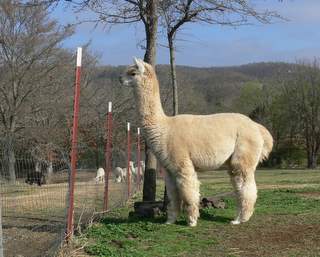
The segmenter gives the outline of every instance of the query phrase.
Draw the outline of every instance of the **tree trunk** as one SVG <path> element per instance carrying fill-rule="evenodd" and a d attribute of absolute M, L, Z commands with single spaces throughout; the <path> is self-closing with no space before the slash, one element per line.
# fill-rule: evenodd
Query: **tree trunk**
<path fill-rule="evenodd" d="M 172 34 L 168 33 L 167 38 L 168 38 L 168 42 L 170 55 L 170 59 L 171 79 L 172 84 L 173 100 L 173 116 L 178 115 L 178 88 L 176 76 L 175 54 L 174 42 L 173 38 L 174 34 Z M 167 211 L 167 208 L 169 201 L 166 188 L 165 186 L 164 197 L 163 210 Z"/>
<path fill-rule="evenodd" d="M 144 58 L 144 61 L 151 64 L 153 66 L 155 66 L 156 54 L 157 29 L 158 24 L 157 9 L 157 0 L 151 0 L 147 2 L 147 10 L 145 22 L 146 42 L 146 50 Z M 156 172 L 157 162 L 156 158 L 146 144 L 145 147 L 146 159 L 145 157 L 146 162 L 146 166 L 145 171 L 143 189 L 143 201 L 155 201 L 156 195 Z"/>
<path fill-rule="evenodd" d="M 47 168 L 47 183 L 51 183 L 52 182 L 53 172 L 53 164 L 52 160 L 49 160 Z"/>
<path fill-rule="evenodd" d="M 144 178 L 143 191 L 143 201 L 155 201 L 156 197 L 156 170 L 157 162 L 156 158 L 152 152 L 151 153 L 151 149 L 146 147 L 146 166 Z"/>
<path fill-rule="evenodd" d="M 145 25 L 146 41 L 146 51 L 144 57 L 144 61 L 152 65 L 153 66 L 155 66 L 156 55 L 156 51 L 157 31 L 158 27 L 157 6 L 157 0 L 149 0 L 151 1 L 147 1 L 146 12 L 146 17 L 144 25 Z"/>
<path fill-rule="evenodd" d="M 15 149 L 12 148 L 8 149 L 8 157 L 9 171 L 10 181 L 12 184 L 16 183 L 15 165 L 16 160 L 15 157 L 15 155 L 14 150 Z"/>
<path fill-rule="evenodd" d="M 16 183 L 15 165 L 16 159 L 15 160 L 14 143 L 13 137 L 12 135 L 8 135 L 5 141 L 4 150 L 5 148 L 4 154 L 4 158 L 5 166 L 7 170 L 9 177 L 10 184 L 11 183 Z"/>
<path fill-rule="evenodd" d="M 317 166 L 317 162 L 318 158 L 317 153 L 316 153 L 312 151 L 308 151 L 308 160 L 307 167 L 310 169 L 315 169 Z"/>
<path fill-rule="evenodd" d="M 170 62 L 171 76 L 173 95 L 173 114 L 174 116 L 178 114 L 178 88 L 176 76 L 175 54 L 175 51 L 174 44 L 172 36 L 168 35 L 168 39 L 170 56 Z"/>
<path fill-rule="evenodd" d="M 36 160 L 35 169 L 36 172 L 39 173 L 41 172 L 41 164 L 39 160 Z"/>

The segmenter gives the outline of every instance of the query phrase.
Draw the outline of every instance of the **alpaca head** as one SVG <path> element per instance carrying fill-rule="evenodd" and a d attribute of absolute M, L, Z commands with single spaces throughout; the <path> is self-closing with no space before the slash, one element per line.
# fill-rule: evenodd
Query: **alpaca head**
<path fill-rule="evenodd" d="M 120 77 L 120 81 L 123 85 L 137 87 L 143 84 L 143 81 L 147 78 L 153 73 L 153 69 L 152 66 L 140 59 L 134 58 L 134 64 L 128 67 L 125 72 L 123 76 Z"/>
<path fill-rule="evenodd" d="M 120 79 L 120 82 L 125 86 L 129 86 L 133 88 L 133 94 L 136 100 L 136 106 L 139 111 L 140 122 L 143 127 L 148 126 L 156 123 L 155 119 L 159 117 L 163 117 L 164 113 L 161 104 L 160 96 L 159 85 L 155 71 L 153 67 L 149 64 L 144 62 L 143 60 L 134 58 L 134 64 L 128 67 L 126 71 Z"/>

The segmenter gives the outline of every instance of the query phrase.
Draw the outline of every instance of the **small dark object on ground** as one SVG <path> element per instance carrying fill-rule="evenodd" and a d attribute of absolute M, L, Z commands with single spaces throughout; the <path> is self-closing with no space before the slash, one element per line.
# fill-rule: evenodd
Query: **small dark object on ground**
<path fill-rule="evenodd" d="M 218 197 L 207 197 L 209 198 L 204 198 L 202 199 L 200 204 L 202 208 L 207 208 L 211 207 L 220 209 L 224 209 L 226 208 L 226 204 L 223 200 L 222 198 Z"/>
<path fill-rule="evenodd" d="M 28 172 L 27 177 L 25 181 L 25 183 L 32 185 L 34 183 L 38 184 L 38 186 L 40 186 L 44 184 L 46 184 L 46 178 L 44 173 L 43 172 L 33 171 L 32 172 Z"/>
<path fill-rule="evenodd" d="M 141 202 L 135 202 L 134 205 L 134 211 L 129 213 L 129 217 L 146 218 L 154 218 L 162 214 L 160 213 L 165 211 L 163 208 L 163 201 L 143 201 Z M 226 204 L 223 199 L 223 197 L 233 195 L 233 193 L 227 192 L 229 193 L 225 193 L 217 195 L 216 196 L 203 198 L 200 204 L 202 208 L 208 208 L 210 207 L 224 209 L 226 208 Z"/>
<path fill-rule="evenodd" d="M 134 205 L 134 211 L 129 213 L 130 218 L 131 217 L 148 218 L 154 218 L 160 215 L 163 207 L 163 201 L 146 201 L 142 202 L 135 202 Z"/>

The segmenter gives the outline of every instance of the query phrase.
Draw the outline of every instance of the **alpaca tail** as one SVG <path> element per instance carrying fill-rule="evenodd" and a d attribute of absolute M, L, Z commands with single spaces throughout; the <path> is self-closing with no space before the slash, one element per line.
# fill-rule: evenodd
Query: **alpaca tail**
<path fill-rule="evenodd" d="M 273 146 L 273 138 L 269 131 L 263 126 L 259 124 L 258 125 L 259 129 L 264 141 L 262 152 L 260 158 L 260 162 L 261 162 L 267 159 L 269 155 L 272 150 Z"/>

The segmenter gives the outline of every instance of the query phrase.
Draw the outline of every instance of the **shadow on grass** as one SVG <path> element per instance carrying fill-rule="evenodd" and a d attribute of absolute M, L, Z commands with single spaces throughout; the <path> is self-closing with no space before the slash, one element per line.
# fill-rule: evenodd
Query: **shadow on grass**
<path fill-rule="evenodd" d="M 156 224 L 161 224 L 165 225 L 166 220 L 166 216 L 167 215 L 163 214 L 162 215 L 154 218 L 150 218 L 134 217 L 136 216 L 126 218 L 122 217 L 118 217 L 108 216 L 105 217 L 100 220 L 100 223 L 107 224 L 132 224 L 142 222 L 148 222 Z M 203 220 L 210 221 L 218 223 L 227 224 L 232 220 L 232 218 L 223 216 L 215 215 L 205 210 L 201 209 L 200 210 L 200 220 Z M 187 226 L 187 219 L 185 213 L 183 213 L 180 217 L 175 224 L 175 225 L 182 226 Z"/>
<path fill-rule="evenodd" d="M 200 219 L 208 221 L 212 221 L 214 222 L 226 224 L 231 223 L 229 222 L 233 220 L 232 219 L 228 217 L 221 216 L 217 216 L 204 210 L 200 210 Z"/>
<path fill-rule="evenodd" d="M 102 219 L 101 219 L 100 223 L 107 224 L 121 224 L 125 223 L 129 224 L 143 222 L 148 222 L 158 224 L 165 223 L 166 219 L 166 217 L 164 216 L 159 216 L 161 217 L 149 218 L 131 217 L 126 218 L 122 217 L 105 217 Z"/>
<path fill-rule="evenodd" d="M 120 217 L 119 218 L 113 217 L 107 217 L 103 218 L 100 222 L 104 224 L 130 224 L 144 222 L 149 222 L 154 224 L 167 225 L 165 224 L 166 220 L 166 216 L 164 215 L 159 217 L 153 218 L 146 218 L 130 217 L 126 218 Z M 187 226 L 187 222 L 185 217 L 183 216 L 179 218 L 175 224 L 175 225 L 182 226 Z"/>

